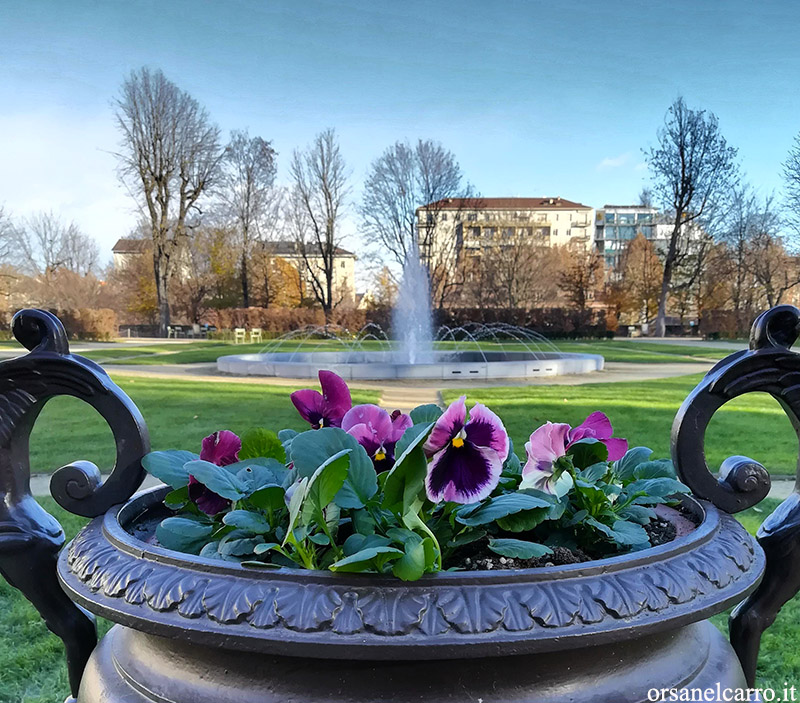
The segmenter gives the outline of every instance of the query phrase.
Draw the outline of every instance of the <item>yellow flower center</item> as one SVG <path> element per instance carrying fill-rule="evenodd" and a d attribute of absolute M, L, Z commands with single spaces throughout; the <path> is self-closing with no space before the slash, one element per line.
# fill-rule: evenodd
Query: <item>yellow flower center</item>
<path fill-rule="evenodd" d="M 456 436 L 456 437 L 452 439 L 452 446 L 458 448 L 459 448 L 463 447 L 464 443 L 464 439 L 459 436 Z"/>
<path fill-rule="evenodd" d="M 386 457 L 385 453 L 381 451 L 378 451 L 375 455 L 375 460 L 379 461 L 383 461 Z"/>

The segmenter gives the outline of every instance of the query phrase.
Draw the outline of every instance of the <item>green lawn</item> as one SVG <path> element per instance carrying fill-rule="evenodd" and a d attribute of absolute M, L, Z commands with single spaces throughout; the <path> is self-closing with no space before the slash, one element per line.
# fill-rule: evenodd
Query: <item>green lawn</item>
<path fill-rule="evenodd" d="M 267 340 L 263 343 L 235 345 L 230 342 L 218 341 L 197 341 L 182 343 L 157 343 L 142 345 L 120 343 L 113 348 L 98 349 L 87 351 L 82 354 L 102 364 L 145 365 L 207 363 L 214 362 L 218 357 L 229 354 L 262 352 L 271 342 Z M 717 360 L 728 354 L 728 350 L 686 345 L 651 342 L 635 342 L 622 339 L 618 340 L 552 340 L 561 351 L 600 354 L 609 362 L 652 363 L 685 363 L 701 360 Z M 280 351 L 322 351 L 340 348 L 341 342 L 321 339 L 304 342 L 288 341 L 280 347 Z M 445 350 L 457 347 L 461 349 L 474 349 L 478 347 L 477 343 L 457 342 L 442 342 L 436 344 L 436 348 Z M 385 349 L 385 344 L 374 340 L 361 341 L 362 348 L 369 350 Z M 526 348 L 520 343 L 508 342 L 496 345 L 510 351 L 521 351 Z M 481 342 L 482 348 L 492 348 L 495 343 Z M 19 346 L 14 342 L 5 346 Z"/>
<path fill-rule="evenodd" d="M 254 426 L 264 426 L 277 430 L 285 428 L 303 429 L 308 426 L 299 416 L 289 399 L 292 388 L 240 383 L 207 383 L 180 380 L 114 377 L 116 381 L 138 406 L 147 422 L 153 449 L 177 448 L 199 451 L 201 439 L 216 430 L 227 429 L 241 433 Z M 113 465 L 114 446 L 110 430 L 94 410 L 80 401 L 69 397 L 58 397 L 48 403 L 35 425 L 31 440 L 31 465 L 33 473 L 49 473 L 75 459 L 88 459 L 105 471 Z M 378 402 L 377 392 L 355 391 L 351 394 L 355 403 Z M 310 381 L 308 387 L 317 387 L 317 381 Z"/>
<path fill-rule="evenodd" d="M 492 408 L 503 420 L 520 456 L 524 455 L 524 443 L 535 428 L 547 421 L 568 423 L 576 426 L 593 411 L 600 410 L 609 415 L 617 436 L 627 438 L 631 445 L 643 445 L 652 448 L 658 456 L 669 457 L 670 429 L 675 415 L 682 402 L 700 379 L 699 374 L 644 382 L 589 384 L 574 386 L 546 386 L 482 388 L 465 391 L 449 390 L 442 394 L 448 403 L 463 393 L 467 395 L 469 403 L 480 401 Z M 796 435 L 782 409 L 769 395 L 759 393 L 736 399 L 725 405 L 712 419 L 706 435 L 706 452 L 709 463 L 715 470 L 728 455 L 743 454 L 761 462 L 774 474 L 794 474 L 798 451 Z"/>

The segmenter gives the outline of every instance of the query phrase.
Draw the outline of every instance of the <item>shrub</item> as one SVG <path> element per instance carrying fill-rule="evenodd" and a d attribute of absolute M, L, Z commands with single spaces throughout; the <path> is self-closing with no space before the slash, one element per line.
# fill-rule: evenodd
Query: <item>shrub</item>
<path fill-rule="evenodd" d="M 106 308 L 95 309 L 91 308 L 78 308 L 53 311 L 63 323 L 68 335 L 72 339 L 79 339 L 108 341 L 117 336 L 118 330 L 116 314 L 113 310 Z"/>

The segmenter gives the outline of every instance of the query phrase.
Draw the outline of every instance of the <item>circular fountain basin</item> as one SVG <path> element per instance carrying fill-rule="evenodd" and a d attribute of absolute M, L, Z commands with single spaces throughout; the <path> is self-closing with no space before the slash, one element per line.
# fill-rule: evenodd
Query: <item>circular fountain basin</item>
<path fill-rule="evenodd" d="M 317 352 L 276 352 L 222 356 L 217 361 L 217 367 L 220 372 L 242 376 L 266 376 L 296 378 L 315 378 L 320 369 L 327 369 L 348 380 L 419 379 L 443 380 L 460 379 L 520 379 L 573 374 L 584 374 L 602 370 L 605 361 L 601 355 L 557 352 L 497 351 L 482 351 L 434 352 L 411 364 L 395 351 L 322 351 Z"/>

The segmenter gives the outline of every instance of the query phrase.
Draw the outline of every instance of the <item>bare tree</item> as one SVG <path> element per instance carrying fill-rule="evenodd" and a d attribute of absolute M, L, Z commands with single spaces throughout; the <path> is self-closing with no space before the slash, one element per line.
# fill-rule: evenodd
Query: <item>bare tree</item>
<path fill-rule="evenodd" d="M 786 185 L 785 198 L 785 203 L 788 214 L 787 223 L 794 231 L 796 235 L 800 235 L 800 132 L 795 138 L 786 160 L 783 164 L 783 177 Z"/>
<path fill-rule="evenodd" d="M 581 311 L 586 309 L 590 301 L 594 299 L 596 292 L 602 288 L 603 280 L 603 269 L 602 260 L 597 252 L 593 249 L 579 248 L 575 247 L 569 253 L 568 264 L 559 277 L 559 285 L 569 301 Z"/>
<path fill-rule="evenodd" d="M 622 280 L 632 299 L 632 306 L 638 314 L 639 322 L 646 323 L 657 312 L 660 288 L 663 277 L 663 267 L 653 243 L 640 232 L 628 245 L 624 255 Z"/>
<path fill-rule="evenodd" d="M 276 153 L 270 142 L 258 137 L 249 137 L 247 131 L 234 131 L 225 151 L 218 190 L 226 210 L 236 224 L 240 250 L 240 269 L 243 307 L 250 307 L 251 296 L 248 272 L 248 263 L 251 257 L 253 244 L 263 219 L 267 214 L 274 199 L 274 185 L 276 174 Z"/>
<path fill-rule="evenodd" d="M 200 213 L 199 204 L 214 182 L 223 153 L 218 126 L 211 123 L 207 113 L 194 98 L 180 89 L 159 70 L 152 71 L 145 67 L 133 72 L 123 83 L 120 94 L 115 101 L 117 123 L 123 137 L 121 151 L 118 155 L 120 176 L 147 213 L 153 242 L 153 264 L 159 313 L 159 334 L 166 336 L 170 318 L 169 282 L 181 258 L 181 251 L 189 238 L 189 219 L 192 213 Z"/>
<path fill-rule="evenodd" d="M 426 228 L 420 233 L 417 224 L 416 211 L 420 206 L 441 203 L 447 199 L 469 197 L 471 189 L 464 181 L 460 167 L 453 153 L 433 140 L 420 140 L 413 146 L 406 142 L 396 142 L 371 164 L 365 183 L 360 211 L 363 223 L 362 230 L 366 241 L 377 246 L 386 257 L 403 267 L 413 243 L 425 249 L 426 243 L 419 240 L 420 236 L 430 238 L 435 236 L 435 228 Z"/>
<path fill-rule="evenodd" d="M 736 178 L 737 168 L 735 161 L 737 150 L 729 146 L 719 131 L 718 118 L 712 113 L 688 108 L 681 96 L 669 107 L 664 126 L 658 131 L 658 145 L 644 152 L 653 180 L 653 191 L 669 215 L 671 231 L 663 262 L 664 266 L 655 331 L 656 336 L 665 336 L 667 300 L 672 287 L 674 274 L 682 259 L 691 249 L 691 236 L 701 230 L 709 228 L 709 223 L 719 216 L 722 202 Z"/>
<path fill-rule="evenodd" d="M 288 215 L 298 250 L 301 254 L 310 286 L 314 297 L 321 306 L 327 321 L 333 309 L 340 302 L 339 293 L 334 287 L 335 271 L 334 265 L 341 239 L 340 222 L 349 192 L 347 170 L 333 129 L 327 129 L 318 135 L 310 146 L 304 151 L 295 150 L 290 167 L 291 189 Z"/>
<path fill-rule="evenodd" d="M 757 284 L 761 287 L 768 307 L 772 307 L 781 303 L 785 294 L 800 283 L 800 274 L 796 257 L 791 256 L 787 250 L 780 232 L 781 220 L 774 211 L 767 208 L 757 213 L 753 225 L 753 233 L 748 258 L 749 268 Z"/>
<path fill-rule="evenodd" d="M 17 230 L 11 217 L 4 207 L 0 206 L 0 264 L 14 264 L 13 257 L 17 249 L 19 239 Z"/>
<path fill-rule="evenodd" d="M 16 252 L 20 259 L 20 265 L 30 273 L 48 279 L 61 269 L 83 276 L 94 273 L 97 268 L 99 257 L 99 248 L 94 239 L 81 232 L 74 222 L 65 222 L 52 212 L 40 212 L 28 217 L 22 228 L 15 230 Z"/>

